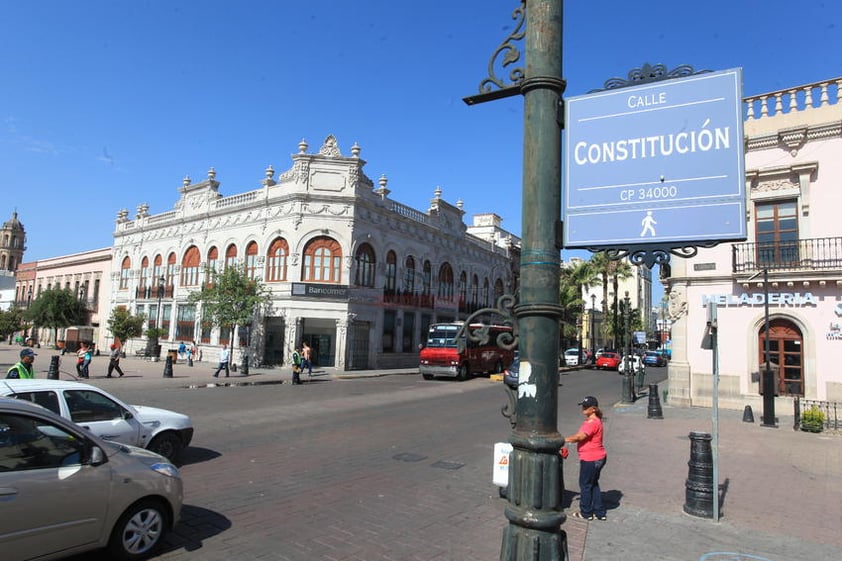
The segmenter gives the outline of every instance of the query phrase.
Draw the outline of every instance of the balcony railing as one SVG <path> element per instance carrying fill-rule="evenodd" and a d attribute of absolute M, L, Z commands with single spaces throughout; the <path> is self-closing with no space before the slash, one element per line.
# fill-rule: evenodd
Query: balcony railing
<path fill-rule="evenodd" d="M 806 239 L 789 242 L 771 243 L 752 243 L 732 244 L 732 268 L 734 273 L 748 273 L 766 269 L 770 271 L 790 270 L 795 271 L 842 270 L 842 237 Z"/>

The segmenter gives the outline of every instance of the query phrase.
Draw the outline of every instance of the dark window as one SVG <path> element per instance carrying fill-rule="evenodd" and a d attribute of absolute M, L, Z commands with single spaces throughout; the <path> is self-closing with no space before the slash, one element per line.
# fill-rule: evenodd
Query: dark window
<path fill-rule="evenodd" d="M 77 423 L 93 422 L 98 421 L 107 421 L 115 419 L 123 419 L 123 408 L 111 399 L 100 393 L 88 390 L 68 390 L 64 392 L 65 400 L 72 420 Z"/>
<path fill-rule="evenodd" d="M 85 443 L 76 436 L 44 419 L 11 413 L 0 413 L 0 472 L 40 469 L 53 469 L 61 467 L 80 464 Z"/>
<path fill-rule="evenodd" d="M 61 414 L 58 396 L 55 391 L 34 391 L 32 392 L 19 392 L 14 395 L 15 398 L 35 403 L 59 415 Z"/>
<path fill-rule="evenodd" d="M 764 203 L 757 203 L 755 207 L 756 213 L 756 237 L 758 256 L 758 260 L 760 267 L 776 265 L 777 266 L 790 266 L 799 263 L 798 243 L 797 204 L 795 200 Z"/>

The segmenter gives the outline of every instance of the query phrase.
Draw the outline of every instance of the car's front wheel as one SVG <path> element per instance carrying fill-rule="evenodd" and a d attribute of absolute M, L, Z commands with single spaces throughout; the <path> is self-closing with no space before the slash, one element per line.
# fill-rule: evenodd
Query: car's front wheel
<path fill-rule="evenodd" d="M 161 455 L 171 461 L 175 460 L 181 451 L 183 445 L 179 436 L 172 432 L 165 432 L 154 437 L 147 448 L 151 451 Z"/>
<path fill-rule="evenodd" d="M 459 366 L 457 378 L 460 381 L 466 381 L 470 376 L 470 371 L 468 367 L 467 363 L 463 363 L 463 364 Z"/>
<path fill-rule="evenodd" d="M 165 532 L 169 526 L 169 513 L 161 502 L 153 499 L 145 499 L 131 506 L 120 518 L 112 531 L 108 546 L 109 551 L 114 559 L 121 561 L 134 561 L 145 558 L 159 545 Z"/>

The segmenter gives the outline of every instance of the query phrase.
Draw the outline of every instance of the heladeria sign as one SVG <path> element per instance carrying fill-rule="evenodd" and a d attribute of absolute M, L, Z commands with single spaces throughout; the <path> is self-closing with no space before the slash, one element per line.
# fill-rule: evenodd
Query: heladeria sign
<path fill-rule="evenodd" d="M 672 242 L 739 241 L 746 239 L 741 69 L 731 69 L 572 97 L 565 100 L 565 129 L 563 149 L 563 212 L 565 248 L 596 248 Z"/>

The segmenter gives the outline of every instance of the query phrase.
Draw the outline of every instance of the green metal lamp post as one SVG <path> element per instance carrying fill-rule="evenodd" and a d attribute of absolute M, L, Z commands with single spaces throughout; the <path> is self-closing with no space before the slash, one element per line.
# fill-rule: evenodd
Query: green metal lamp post
<path fill-rule="evenodd" d="M 634 390 L 634 368 L 632 354 L 631 317 L 631 310 L 630 305 L 629 292 L 626 290 L 623 302 L 623 306 L 625 318 L 625 331 L 624 336 L 626 347 L 626 353 L 624 363 L 624 374 L 622 382 L 622 403 L 632 403 L 635 401 Z"/>
<path fill-rule="evenodd" d="M 561 96 L 566 86 L 562 76 L 562 0 L 523 0 L 513 14 L 523 20 L 495 54 L 505 53 L 507 60 L 519 58 L 519 51 L 508 40 L 525 38 L 525 65 L 521 73 L 511 72 L 515 86 L 504 88 L 498 80 L 490 79 L 480 85 L 481 94 L 464 99 L 468 105 L 519 94 L 524 96 L 522 219 L 522 244 L 519 300 L 512 311 L 516 317 L 521 366 L 516 425 L 510 439 L 513 446 L 509 461 L 508 505 L 504 513 L 509 522 L 502 540 L 500 561 L 556 561 L 567 558 L 566 533 L 560 528 L 566 517 L 562 511 L 563 481 L 559 451 L 564 439 L 557 430 L 559 365 L 558 352 L 560 307 L 558 303 L 561 238 Z M 491 92 L 489 82 L 502 88 Z"/>

